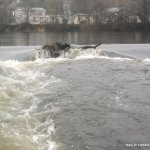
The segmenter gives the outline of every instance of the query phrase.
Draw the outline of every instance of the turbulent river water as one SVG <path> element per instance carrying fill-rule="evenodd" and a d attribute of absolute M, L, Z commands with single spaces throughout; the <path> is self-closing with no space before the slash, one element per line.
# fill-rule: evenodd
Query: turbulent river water
<path fill-rule="evenodd" d="M 141 146 L 129 147 L 125 144 L 150 144 L 150 100 L 150 57 L 146 54 L 139 58 L 128 57 L 121 54 L 110 52 L 105 52 L 100 49 L 90 49 L 83 51 L 79 49 L 72 49 L 69 54 L 64 54 L 58 58 L 44 58 L 45 55 L 40 54 L 35 51 L 33 47 L 1 47 L 0 52 L 0 140 L 0 150 L 126 150 L 130 149 L 135 150 L 141 149 Z M 144 150 L 148 150 L 150 147 L 144 147 Z M 138 44 L 136 48 L 138 49 Z"/>

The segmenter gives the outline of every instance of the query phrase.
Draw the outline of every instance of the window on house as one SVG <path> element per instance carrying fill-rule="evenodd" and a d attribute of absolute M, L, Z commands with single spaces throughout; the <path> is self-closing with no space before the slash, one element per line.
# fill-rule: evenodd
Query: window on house
<path fill-rule="evenodd" d="M 42 12 L 39 12 L 39 15 L 42 15 Z"/>

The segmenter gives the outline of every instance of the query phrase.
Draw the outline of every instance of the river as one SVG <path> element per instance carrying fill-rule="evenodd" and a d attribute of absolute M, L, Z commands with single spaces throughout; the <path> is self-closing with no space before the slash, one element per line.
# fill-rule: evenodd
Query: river
<path fill-rule="evenodd" d="M 78 48 L 71 49 L 69 53 L 58 58 L 48 58 L 40 57 L 35 49 L 46 43 L 46 41 L 64 41 L 76 44 L 92 44 L 103 40 L 97 37 L 101 37 L 100 33 L 95 39 L 84 36 L 77 36 L 67 33 L 68 38 L 62 38 L 61 35 L 55 35 L 39 33 L 25 34 L 18 33 L 14 34 L 9 34 L 1 35 L 1 42 L 4 42 L 0 48 L 0 150 L 131 150 L 139 150 L 143 148 L 140 144 L 147 144 L 143 150 L 149 150 L 150 132 L 150 119 L 149 115 L 150 111 L 150 91 L 150 59 L 149 50 L 150 44 L 138 44 L 143 42 L 127 41 L 121 42 L 117 41 L 118 44 L 114 44 L 116 39 L 112 39 L 108 37 L 107 42 L 95 50 L 93 49 L 82 50 Z M 137 43 L 135 44 L 120 44 L 122 43 Z"/>
<path fill-rule="evenodd" d="M 111 32 L 113 31 L 107 32 L 92 32 L 88 31 L 90 32 L 59 32 L 39 33 L 1 33 L 0 36 L 0 45 L 5 46 L 3 45 L 10 46 L 15 46 L 22 45 L 26 46 L 33 45 L 42 45 L 48 42 L 65 42 L 77 44 L 92 44 L 100 42 L 105 44 L 119 43 L 125 44 L 146 43 L 150 43 L 150 39 L 149 32 Z"/>

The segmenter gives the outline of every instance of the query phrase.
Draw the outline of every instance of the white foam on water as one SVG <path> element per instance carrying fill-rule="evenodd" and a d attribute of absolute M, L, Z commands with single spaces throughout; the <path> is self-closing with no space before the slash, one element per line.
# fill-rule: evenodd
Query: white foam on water
<path fill-rule="evenodd" d="M 116 57 L 112 58 L 114 57 L 102 56 L 100 56 L 101 59 L 105 59 L 114 60 L 118 61 L 116 60 L 121 61 L 132 61 L 133 59 L 128 58 Z"/>
<path fill-rule="evenodd" d="M 96 49 L 90 48 L 86 49 L 82 49 L 77 47 L 69 49 L 67 52 L 61 51 L 63 52 L 59 52 L 59 55 L 61 55 L 57 58 L 51 58 L 51 55 L 49 51 L 40 49 L 36 51 L 32 54 L 32 60 L 41 61 L 41 59 L 49 58 L 52 60 L 51 61 L 55 61 L 59 63 L 59 62 L 63 61 L 62 62 L 67 60 L 70 59 L 90 59 L 97 58 L 106 59 L 121 61 L 126 61 L 133 60 L 133 59 L 127 56 L 118 54 L 113 52 L 106 51 L 102 51 L 102 50 L 98 48 Z M 46 63 L 46 61 L 43 62 Z M 49 60 L 47 60 L 49 61 L 51 60 Z"/>
<path fill-rule="evenodd" d="M 74 49 L 76 50 L 72 50 L 70 54 L 69 53 L 67 57 L 69 58 L 80 59 L 92 59 L 94 58 L 105 59 L 119 61 L 129 61 L 134 60 L 130 58 L 123 56 L 125 57 L 118 57 L 117 55 L 112 57 L 111 54 L 112 53 L 106 52 L 108 53 L 104 52 L 106 53 L 103 52 L 99 49 L 86 49 L 88 50 Z M 107 56 L 107 54 L 109 55 L 111 56 Z"/>
<path fill-rule="evenodd" d="M 57 146 L 58 147 L 55 142 L 48 141 L 49 145 L 49 146 L 48 150 L 57 150 Z"/>
<path fill-rule="evenodd" d="M 74 48 L 76 49 L 71 49 L 67 52 L 61 52 L 59 57 L 60 58 L 55 60 L 59 61 L 64 60 L 64 58 L 74 59 L 79 58 L 85 58 L 98 57 L 100 55 L 100 51 L 98 50 L 92 49 L 92 48 L 84 50 L 83 50 L 80 48 Z M 45 58 L 50 58 L 51 56 L 50 57 L 50 52 L 45 50 L 41 50 L 41 49 L 39 50 L 34 52 L 32 56 L 33 60 L 35 60 Z"/>
<path fill-rule="evenodd" d="M 97 50 L 90 48 L 85 50 L 79 49 L 72 49 L 71 48 L 70 53 L 67 54 L 66 57 L 74 59 L 81 59 L 94 58 L 98 58 L 100 55 L 101 51 L 99 50 Z"/>
<path fill-rule="evenodd" d="M 48 114 L 48 116 L 55 111 L 55 112 L 60 110 L 54 107 L 53 105 L 53 109 L 49 111 L 45 110 L 45 112 L 33 113 L 37 110 L 37 106 L 42 100 L 35 96 L 40 92 L 44 92 L 42 93 L 50 92 L 46 90 L 48 86 L 52 86 L 61 83 L 61 80 L 53 76 L 47 78 L 44 71 L 43 66 L 48 68 L 52 63 L 52 65 L 58 62 L 62 62 L 61 58 L 57 60 L 46 59 L 48 60 L 38 59 L 35 61 L 23 62 L 15 61 L 17 60 L 0 61 L 0 109 L 0 149 L 4 149 L 6 150 L 11 148 L 16 150 L 21 148 L 33 150 L 57 150 L 57 144 L 50 136 L 55 133 L 54 122 L 50 119 L 46 119 L 46 121 L 42 121 L 38 119 L 42 114 Z"/>
<path fill-rule="evenodd" d="M 149 64 L 150 62 L 150 58 L 146 58 L 142 61 L 145 63 Z"/>

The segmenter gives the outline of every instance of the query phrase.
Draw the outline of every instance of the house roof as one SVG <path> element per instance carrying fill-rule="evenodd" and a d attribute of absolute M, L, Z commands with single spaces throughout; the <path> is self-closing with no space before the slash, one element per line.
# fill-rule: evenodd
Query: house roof
<path fill-rule="evenodd" d="M 46 11 L 46 9 L 42 8 L 29 8 L 29 11 Z M 16 10 L 25 10 L 25 7 L 16 7 L 15 11 Z"/>

